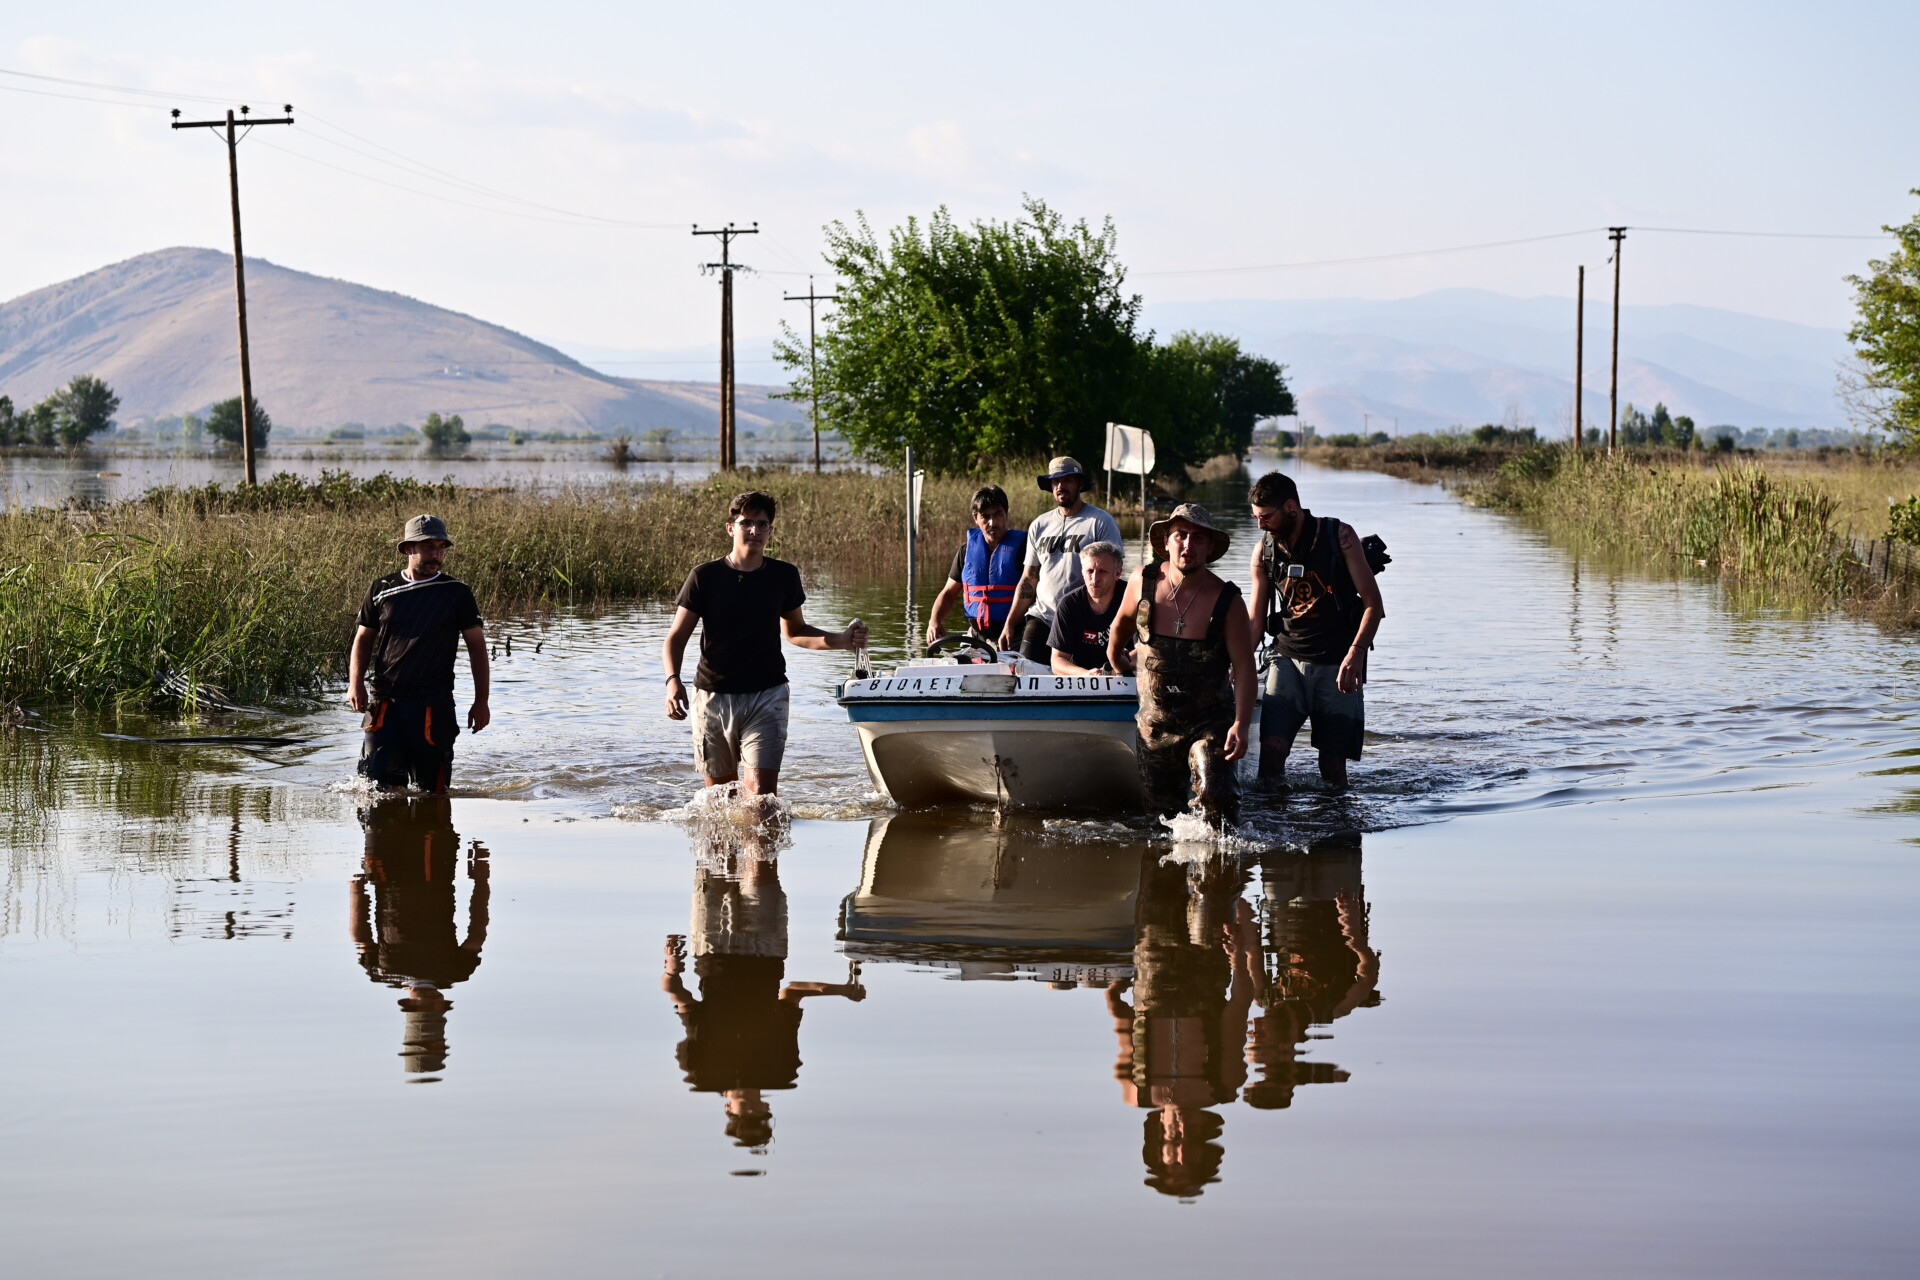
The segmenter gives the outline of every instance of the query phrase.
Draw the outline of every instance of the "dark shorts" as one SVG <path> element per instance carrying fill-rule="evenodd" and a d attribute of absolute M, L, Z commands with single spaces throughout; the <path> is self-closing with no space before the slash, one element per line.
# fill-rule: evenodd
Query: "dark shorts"
<path fill-rule="evenodd" d="M 1338 663 L 1304 663 L 1276 655 L 1268 671 L 1261 707 L 1261 741 L 1279 743 L 1282 751 L 1290 750 L 1300 728 L 1311 721 L 1311 744 L 1318 753 L 1359 761 L 1364 740 L 1365 701 L 1363 689 L 1344 694 L 1337 689 Z"/>
<path fill-rule="evenodd" d="M 381 788 L 396 789 L 410 785 L 424 792 L 441 793 L 447 790 L 453 756 L 453 744 L 459 733 L 456 705 L 451 699 L 393 699 L 376 702 L 363 719 L 363 743 L 357 771 Z"/>

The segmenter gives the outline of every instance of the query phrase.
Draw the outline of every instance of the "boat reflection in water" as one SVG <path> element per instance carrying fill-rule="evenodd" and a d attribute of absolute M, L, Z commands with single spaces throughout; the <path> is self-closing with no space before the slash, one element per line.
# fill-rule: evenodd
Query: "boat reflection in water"
<path fill-rule="evenodd" d="M 360 812 L 365 838 L 363 866 L 350 887 L 350 931 L 363 967 L 375 983 L 405 990 L 398 1006 L 404 1011 L 403 1070 L 421 1083 L 433 1082 L 445 1067 L 447 1055 L 447 1014 L 453 1006 L 445 991 L 471 976 L 479 964 L 488 924 L 488 851 L 475 840 L 464 862 L 472 887 L 468 899 L 466 937 L 459 935 L 457 880 L 462 863 L 460 838 L 452 825 L 450 803 L 445 795 L 384 798 Z"/>
<path fill-rule="evenodd" d="M 796 1088 L 801 1062 L 798 1037 L 804 998 L 830 995 L 860 1002 L 866 995 L 854 964 L 845 983 L 783 982 L 788 948 L 788 906 L 779 878 L 775 843 L 750 827 L 738 834 L 700 835 L 688 936 L 671 935 L 666 939 L 663 985 L 687 1033 L 677 1049 L 678 1061 L 693 1091 L 720 1093 L 725 1105 L 725 1132 L 739 1146 L 763 1154 L 773 1141 L 773 1115 L 765 1093 Z M 689 949 L 700 990 L 696 998 L 683 981 Z"/>
<path fill-rule="evenodd" d="M 1114 1070 L 1125 1105 L 1145 1109 L 1143 1152 L 1148 1187 L 1188 1199 L 1219 1178 L 1226 1124 L 1218 1110 L 1238 1100 L 1262 1110 L 1287 1108 L 1302 1085 L 1343 1082 L 1346 1071 L 1302 1056 L 1313 1028 L 1378 1003 L 1378 958 L 1368 941 L 1358 833 L 1346 833 L 1244 859 L 1206 846 L 1152 846 L 1143 841 L 1078 842 L 1038 822 L 993 823 L 974 815 L 910 811 L 875 820 L 869 833 L 860 888 L 843 902 L 840 938 L 846 951 L 861 958 L 933 966 L 961 979 L 1035 979 L 1056 988 L 1101 987 L 1120 1048 Z M 1261 891 L 1256 905 L 1244 896 L 1257 867 Z"/>

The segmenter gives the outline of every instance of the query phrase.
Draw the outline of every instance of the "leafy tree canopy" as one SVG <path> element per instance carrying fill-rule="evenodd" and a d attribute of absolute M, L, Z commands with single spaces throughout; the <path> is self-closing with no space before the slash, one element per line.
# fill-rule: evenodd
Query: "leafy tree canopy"
<path fill-rule="evenodd" d="M 54 393 L 50 398 L 54 406 L 56 418 L 55 430 L 60 443 L 70 446 L 80 446 L 93 436 L 111 428 L 121 402 L 119 397 L 105 381 L 88 374 L 82 374 L 73 378 L 67 386 Z"/>
<path fill-rule="evenodd" d="M 1084 220 L 1070 224 L 1042 201 L 1028 197 L 1019 220 L 958 225 L 943 206 L 924 223 L 912 218 L 882 241 L 864 218 L 827 227 L 827 259 L 840 279 L 838 308 L 818 342 L 818 386 L 812 384 L 806 341 L 788 325 L 775 347 L 799 398 L 818 391 L 823 426 L 837 429 L 860 457 L 897 462 L 905 445 L 934 470 L 965 471 L 1008 457 L 1071 454 L 1097 469 L 1109 420 L 1152 430 L 1163 467 L 1247 448 L 1255 418 L 1293 410 L 1280 364 L 1242 353 L 1235 341 L 1215 335 L 1181 334 L 1163 347 L 1138 331 L 1140 298 L 1126 293 L 1111 220 L 1095 231 Z"/>
<path fill-rule="evenodd" d="M 460 415 L 456 414 L 444 417 L 436 411 L 428 414 L 420 430 L 431 448 L 443 448 L 470 444 L 471 438 Z"/>
<path fill-rule="evenodd" d="M 224 443 L 238 445 L 242 443 L 243 427 L 240 397 L 236 396 L 213 405 L 204 426 L 206 432 Z M 271 429 L 271 419 L 256 399 L 252 403 L 254 423 L 255 449 L 264 446 Z"/>
<path fill-rule="evenodd" d="M 1920 446 L 1920 213 L 1903 225 L 1882 227 L 1898 241 L 1886 258 L 1870 261 L 1868 275 L 1846 277 L 1854 289 L 1858 318 L 1847 334 L 1860 364 L 1858 374 L 1842 386 L 1857 425 L 1887 431 L 1910 448 Z"/>

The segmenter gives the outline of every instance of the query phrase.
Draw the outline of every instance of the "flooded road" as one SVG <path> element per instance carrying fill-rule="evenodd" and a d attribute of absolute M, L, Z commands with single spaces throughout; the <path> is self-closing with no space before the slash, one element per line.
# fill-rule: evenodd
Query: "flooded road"
<path fill-rule="evenodd" d="M 461 740 L 454 799 L 365 803 L 347 784 L 358 731 L 345 710 L 204 722 L 195 730 L 310 737 L 294 747 L 163 747 L 99 737 L 188 733 L 181 724 L 46 716 L 8 734 L 0 963 L 0 1266 L 29 1276 L 409 1274 L 674 1276 L 1155 1274 L 1207 1266 L 1368 1276 L 1897 1276 L 1920 1265 L 1909 1192 L 1920 1172 L 1920 961 L 1915 646 L 1838 617 L 1809 620 L 1732 609 L 1712 585 L 1648 579 L 1582 563 L 1507 519 L 1379 475 L 1300 472 L 1307 503 L 1389 541 L 1388 617 L 1374 661 L 1368 748 L 1352 793 L 1256 797 L 1244 848 L 1226 857 L 1118 824 L 892 810 L 874 797 L 831 690 L 848 658 L 792 651 L 795 727 L 784 784 L 795 818 L 770 836 L 676 815 L 696 791 L 685 730 L 658 713 L 661 609 L 500 623 L 493 728 Z M 868 619 L 882 664 L 902 652 L 902 610 L 885 590 L 812 582 L 811 620 Z"/>

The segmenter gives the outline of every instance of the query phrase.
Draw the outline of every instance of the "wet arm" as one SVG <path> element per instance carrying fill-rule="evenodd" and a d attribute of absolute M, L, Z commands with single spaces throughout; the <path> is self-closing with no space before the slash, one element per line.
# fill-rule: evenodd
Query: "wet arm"
<path fill-rule="evenodd" d="M 1020 631 L 1027 613 L 1036 601 L 1039 572 L 1037 565 L 1027 564 L 1016 587 L 1015 596 L 1002 630 L 1001 645 L 1002 649 L 1011 649 L 1017 645 Z"/>
<path fill-rule="evenodd" d="M 1367 656 L 1384 616 L 1384 604 L 1376 577 L 1368 564 L 1359 538 L 1350 526 L 1342 524 L 1339 531 L 1340 545 L 1350 576 L 1363 604 L 1363 611 L 1353 644 L 1341 664 L 1336 686 L 1344 692 L 1356 690 L 1365 683 L 1367 672 Z"/>
<path fill-rule="evenodd" d="M 780 992 L 779 1000 L 796 1003 L 809 996 L 826 995 L 840 996 L 857 1002 L 865 999 L 867 993 L 863 984 L 857 982 L 836 984 L 815 982 L 795 982 L 786 984 Z"/>
<path fill-rule="evenodd" d="M 1052 648 L 1050 667 L 1053 674 L 1068 676 L 1080 676 L 1101 674 L 1095 669 L 1081 666 L 1075 663 L 1067 651 Z"/>
<path fill-rule="evenodd" d="M 1235 719 L 1227 740 L 1225 757 L 1229 762 L 1242 758 L 1248 751 L 1250 727 L 1257 690 L 1257 677 L 1250 628 L 1230 625 L 1223 628 L 1232 668 L 1232 679 L 1235 701 Z"/>
<path fill-rule="evenodd" d="M 468 934 L 461 947 L 477 954 L 483 949 L 489 923 L 490 883 L 490 864 L 483 851 L 472 859 L 469 873 L 472 880 L 472 887 L 469 903 Z"/>
<path fill-rule="evenodd" d="M 462 633 L 468 650 L 474 689 L 474 695 L 468 718 L 469 727 L 476 733 L 490 723 L 490 665 L 483 626 L 477 625 Z"/>
<path fill-rule="evenodd" d="M 945 634 L 945 621 L 953 606 L 961 599 L 964 592 L 963 583 L 949 578 L 933 602 L 926 635 L 927 643 L 931 644 Z"/>
<path fill-rule="evenodd" d="M 662 657 L 665 680 L 665 705 L 669 719 L 684 719 L 687 713 L 688 701 L 685 685 L 679 674 L 687 646 L 698 621 L 698 615 L 684 606 L 679 606 L 663 643 Z"/>
<path fill-rule="evenodd" d="M 353 710 L 363 712 L 368 709 L 368 697 L 366 687 L 366 676 L 373 649 L 375 633 L 371 628 L 362 625 L 357 628 L 350 647 L 348 702 Z"/>
<path fill-rule="evenodd" d="M 1141 588 L 1139 570 L 1129 578 L 1127 587 L 1109 632 L 1109 662 L 1116 674 L 1131 675 L 1135 669 L 1132 652 L 1137 631 L 1136 622 Z"/>
<path fill-rule="evenodd" d="M 1257 644 L 1264 634 L 1266 618 L 1274 585 L 1267 570 L 1265 559 L 1261 552 L 1261 545 L 1257 544 L 1252 556 L 1250 575 L 1253 589 L 1248 601 L 1248 615 Z"/>
<path fill-rule="evenodd" d="M 840 632 L 830 632 L 805 622 L 802 608 L 796 608 L 783 615 L 781 621 L 786 640 L 797 647 L 813 650 L 844 650 L 856 648 L 865 641 L 865 627 L 861 623 Z"/>

